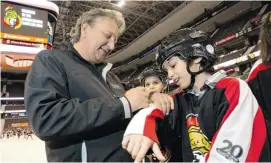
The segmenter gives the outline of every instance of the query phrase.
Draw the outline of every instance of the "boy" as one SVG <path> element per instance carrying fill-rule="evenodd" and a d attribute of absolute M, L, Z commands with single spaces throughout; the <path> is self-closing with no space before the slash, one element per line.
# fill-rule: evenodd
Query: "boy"
<path fill-rule="evenodd" d="M 146 89 L 146 91 L 150 92 L 165 93 L 167 87 L 166 76 L 165 72 L 161 71 L 160 71 L 157 69 L 149 68 L 145 70 L 140 74 L 140 80 L 141 86 L 145 87 Z"/>
<path fill-rule="evenodd" d="M 151 146 L 156 158 L 163 161 L 194 162 L 255 162 L 262 161 L 266 162 L 270 161 L 270 153 L 266 136 L 266 128 L 264 118 L 256 100 L 248 86 L 245 82 L 235 78 L 227 77 L 225 73 L 221 71 L 214 74 L 213 66 L 217 58 L 214 53 L 214 48 L 210 43 L 209 38 L 204 32 L 189 28 L 177 31 L 163 41 L 159 50 L 157 61 L 161 68 L 168 72 L 168 77 L 174 80 L 177 85 L 184 91 L 179 93 L 174 96 L 174 109 L 168 116 L 164 117 L 164 114 L 154 106 L 144 109 L 137 114 L 130 123 L 126 130 L 122 144 L 124 148 L 131 154 L 136 161 L 142 161 Z M 172 152 L 172 156 L 177 155 L 181 157 L 177 160 L 172 160 L 163 156 L 158 146 L 159 142 L 162 147 L 167 147 Z M 165 119 L 162 121 L 156 122 L 157 119 Z"/>

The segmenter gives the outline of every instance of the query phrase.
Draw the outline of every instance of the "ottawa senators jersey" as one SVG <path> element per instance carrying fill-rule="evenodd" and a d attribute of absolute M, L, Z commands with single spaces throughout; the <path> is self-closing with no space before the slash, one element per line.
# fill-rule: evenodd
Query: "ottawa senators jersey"
<path fill-rule="evenodd" d="M 141 134 L 148 137 L 171 151 L 171 157 L 170 162 L 176 161 L 181 162 L 270 162 L 271 160 L 265 120 L 257 101 L 246 82 L 235 78 L 226 77 L 223 73 L 219 72 L 211 77 L 206 83 L 200 93 L 188 92 L 182 92 L 174 96 L 174 109 L 169 116 L 164 117 L 163 113 L 154 106 L 141 110 L 138 114 L 134 116 L 132 120 L 128 126 L 124 135 L 135 134 Z"/>

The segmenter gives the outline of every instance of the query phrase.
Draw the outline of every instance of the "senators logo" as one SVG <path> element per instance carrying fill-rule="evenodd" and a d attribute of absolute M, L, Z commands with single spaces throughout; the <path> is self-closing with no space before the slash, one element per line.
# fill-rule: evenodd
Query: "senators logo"
<path fill-rule="evenodd" d="M 171 153 L 169 149 L 164 147 L 163 148 L 162 146 L 161 151 L 163 155 L 166 159 L 166 160 L 162 162 L 165 162 L 169 162 L 171 157 Z M 152 153 L 152 154 L 147 155 L 144 160 L 144 162 L 161 162 L 161 161 L 158 160 L 156 156 Z"/>
<path fill-rule="evenodd" d="M 193 114 L 190 114 L 186 117 L 187 121 L 187 125 L 190 142 L 191 148 L 193 152 L 195 159 L 195 161 L 197 161 L 210 151 L 211 147 L 211 143 L 208 139 L 202 132 L 199 125 L 197 118 L 197 116 Z"/>
<path fill-rule="evenodd" d="M 22 20 L 21 16 L 17 14 L 17 13 L 13 8 L 13 7 L 9 5 L 9 7 L 8 5 L 5 9 L 4 24 L 10 27 L 15 29 L 19 29 L 22 25 Z"/>

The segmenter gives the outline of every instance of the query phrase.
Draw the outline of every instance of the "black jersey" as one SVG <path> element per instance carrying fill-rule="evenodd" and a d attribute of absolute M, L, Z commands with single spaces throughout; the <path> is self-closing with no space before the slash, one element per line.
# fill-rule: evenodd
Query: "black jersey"
<path fill-rule="evenodd" d="M 164 117 L 163 113 L 154 106 L 144 109 L 137 114 L 130 123 L 124 135 L 133 134 L 142 134 L 168 148 L 172 153 L 170 161 L 189 162 L 226 162 L 230 161 L 239 162 L 255 162 L 262 161 L 267 162 L 271 161 L 270 156 L 269 141 L 268 143 L 266 126 L 262 112 L 258 105 L 257 101 L 246 82 L 235 78 L 227 77 L 219 72 L 211 77 L 206 83 L 200 93 L 196 94 L 192 92 L 183 92 L 179 93 L 174 96 L 174 109 L 169 116 Z"/>

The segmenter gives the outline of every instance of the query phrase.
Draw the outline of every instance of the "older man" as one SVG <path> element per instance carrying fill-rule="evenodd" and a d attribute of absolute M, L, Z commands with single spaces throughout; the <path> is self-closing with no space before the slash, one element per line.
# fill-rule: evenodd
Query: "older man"
<path fill-rule="evenodd" d="M 109 71 L 112 65 L 103 63 L 105 58 L 113 49 L 118 38 L 125 28 L 125 24 L 124 19 L 121 13 L 112 10 L 102 9 L 96 9 L 85 13 L 80 17 L 71 32 L 72 43 L 68 45 L 67 49 L 57 50 L 46 50 L 39 53 L 32 65 L 27 77 L 25 91 L 25 105 L 31 126 L 38 137 L 46 142 L 47 161 L 59 162 L 66 161 L 79 162 L 83 160 L 90 161 L 132 161 L 129 155 L 121 147 L 122 136 L 133 112 L 141 108 L 147 107 L 149 102 L 149 93 L 145 92 L 143 88 L 139 87 L 130 90 L 125 93 L 119 79 Z M 163 97 L 162 95 L 156 95 L 156 104 L 165 110 L 168 110 L 172 101 Z M 86 151 L 86 155 L 82 155 L 82 149 Z"/>

